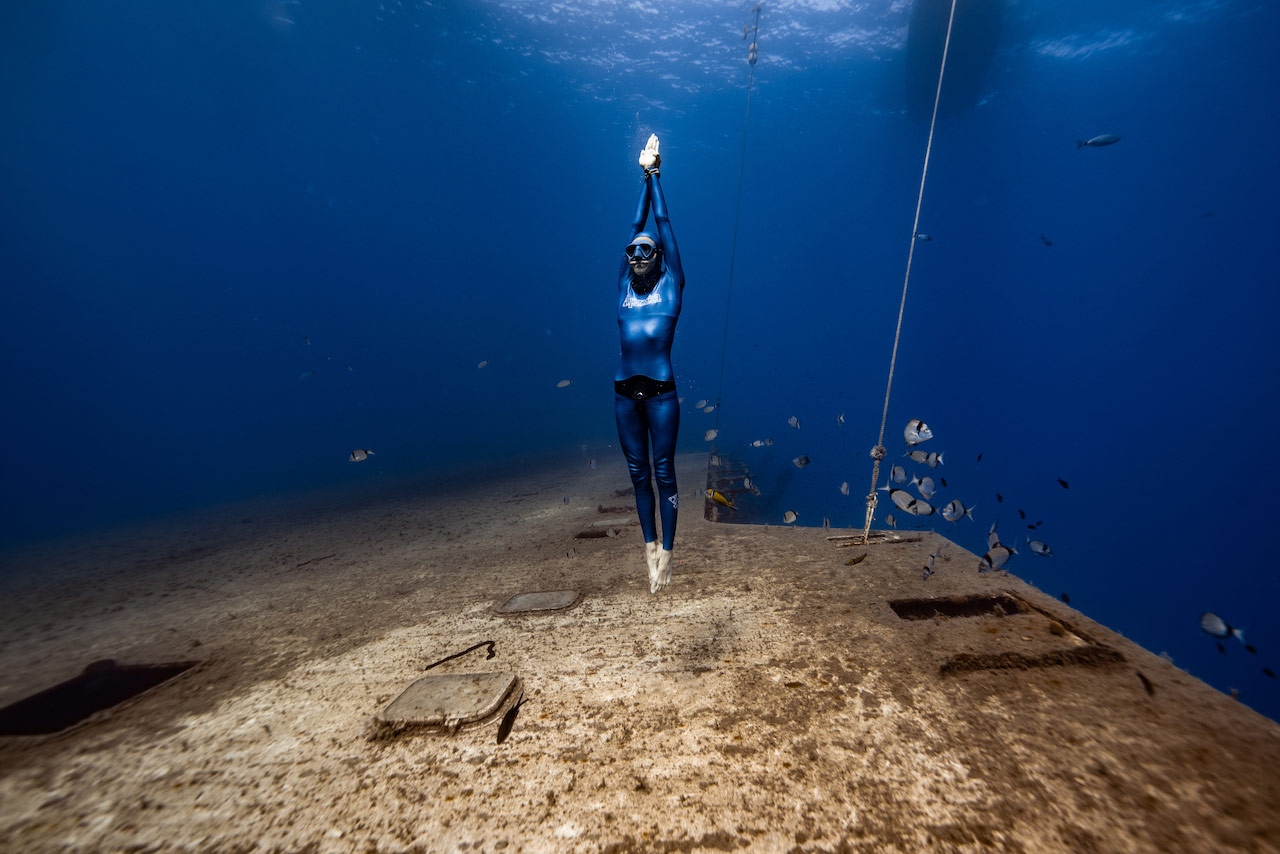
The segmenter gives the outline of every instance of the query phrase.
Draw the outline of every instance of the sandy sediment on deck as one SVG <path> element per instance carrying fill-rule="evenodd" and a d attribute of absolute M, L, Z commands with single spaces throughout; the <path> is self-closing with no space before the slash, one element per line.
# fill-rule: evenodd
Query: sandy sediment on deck
<path fill-rule="evenodd" d="M 683 504 L 672 588 L 651 596 L 621 458 L 592 469 L 576 460 L 465 489 L 316 505 L 232 510 L 113 543 L 109 536 L 62 555 L 38 550 L 5 578 L 0 626 L 0 704 L 75 675 L 93 660 L 202 662 L 173 681 L 57 736 L 0 738 L 0 849 L 28 851 L 913 851 L 1280 851 L 1280 727 L 1014 577 L 976 572 L 977 557 L 947 544 L 929 581 L 919 571 L 941 537 L 849 549 L 819 530 L 710 524 L 701 518 L 705 455 L 679 460 Z M 494 640 L 497 656 L 467 655 L 433 672 L 514 671 L 528 698 L 507 741 L 496 744 L 497 719 L 447 735 L 411 732 L 375 739 L 369 720 L 432 662 L 484 640 Z M 579 590 L 580 602 L 566 611 L 508 616 L 495 609 L 516 592 Z M 919 598 L 974 603 L 972 616 L 903 619 Z M 604 519 L 618 537 L 575 538 Z M 993 608 L 1012 596 L 1021 611 Z"/>

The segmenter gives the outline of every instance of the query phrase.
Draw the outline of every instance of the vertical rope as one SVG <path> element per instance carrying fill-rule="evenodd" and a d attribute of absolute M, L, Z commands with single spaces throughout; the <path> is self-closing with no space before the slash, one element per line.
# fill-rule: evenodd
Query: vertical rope
<path fill-rule="evenodd" d="M 752 28 L 753 39 L 749 49 L 749 77 L 747 87 L 747 98 L 741 151 L 737 198 L 731 244 L 731 252 L 722 346 L 721 364 L 718 388 L 715 402 L 717 441 L 713 441 L 712 454 L 717 450 L 723 387 L 727 357 L 727 338 L 729 326 L 729 316 L 736 261 L 736 245 L 739 226 L 745 167 L 745 159 L 748 137 L 750 109 L 757 53 L 759 20 L 762 3 L 758 3 L 754 8 L 755 16 L 754 24 Z M 747 32 L 744 27 L 744 39 Z"/>
<path fill-rule="evenodd" d="M 878 502 L 876 495 L 876 485 L 878 481 L 880 462 L 884 455 L 884 436 L 905 305 L 921 208 L 937 114 L 956 5 L 956 0 L 952 0 L 944 47 L 935 97 L 913 225 L 890 363 L 881 423 L 877 443 L 873 453 L 873 469 L 868 497 L 863 537 L 864 544 L 868 541 L 870 528 Z"/>

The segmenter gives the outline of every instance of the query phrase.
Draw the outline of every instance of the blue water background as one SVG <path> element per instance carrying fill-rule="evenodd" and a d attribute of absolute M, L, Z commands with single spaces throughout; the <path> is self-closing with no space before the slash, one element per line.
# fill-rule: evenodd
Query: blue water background
<path fill-rule="evenodd" d="M 744 519 L 861 526 L 929 124 L 904 106 L 905 4 L 778 3 L 765 6 L 753 95 L 722 392 L 719 385 L 746 98 L 745 5 L 419 4 L 209 0 L 181 4 L 5 3 L 0 19 L 0 277 L 5 285 L 2 539 L 8 546 L 223 502 L 483 466 L 498 474 L 516 462 L 582 449 L 623 473 L 612 417 L 616 267 L 640 180 L 634 158 L 651 131 L 662 138 L 663 179 L 689 282 L 673 357 L 684 403 L 680 450 L 705 451 L 704 431 L 720 420 L 719 448 L 749 464 L 765 494 L 745 502 Z M 1021 548 L 1010 570 L 1210 682 L 1280 719 L 1280 685 L 1260 668 L 1280 669 L 1272 537 L 1280 360 L 1276 341 L 1277 53 L 1280 5 L 1252 1 L 1143 2 L 1011 2 L 980 102 L 938 122 L 919 227 L 934 240 L 916 244 L 885 440 L 896 460 L 906 419 L 925 418 L 945 455 L 939 499 L 976 504 L 975 521 L 903 520 L 901 527 L 932 528 L 981 554 L 990 522 Z M 1197 626 L 1204 609 L 1247 628 L 1256 656 L 1229 638 L 1224 656 Z M 1031 555 L 1020 507 L 1056 555 Z M 1078 150 L 1076 139 L 1118 132 L 1120 144 Z M 721 396 L 719 413 L 695 412 L 694 401 Z M 354 447 L 377 451 L 366 464 L 346 462 Z"/>

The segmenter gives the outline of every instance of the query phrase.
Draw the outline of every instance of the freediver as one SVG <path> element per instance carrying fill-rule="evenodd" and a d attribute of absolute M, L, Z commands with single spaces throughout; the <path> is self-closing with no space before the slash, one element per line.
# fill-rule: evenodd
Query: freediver
<path fill-rule="evenodd" d="M 659 140 L 652 133 L 638 161 L 644 173 L 644 183 L 619 273 L 618 314 L 622 355 L 615 377 L 615 412 L 620 442 L 628 464 L 645 545 L 651 592 L 655 594 L 670 583 L 672 553 L 678 510 L 678 497 L 674 458 L 679 421 L 679 406 L 670 354 L 681 306 L 684 274 L 659 179 Z M 663 538 L 659 547 L 655 522 L 655 496 L 650 474 L 650 441 L 653 449 L 653 477 L 656 481 Z M 643 230 L 651 207 L 657 234 Z"/>

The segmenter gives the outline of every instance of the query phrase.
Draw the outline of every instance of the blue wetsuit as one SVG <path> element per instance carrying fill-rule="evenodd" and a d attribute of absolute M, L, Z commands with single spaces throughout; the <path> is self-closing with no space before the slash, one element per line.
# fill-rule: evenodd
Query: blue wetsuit
<path fill-rule="evenodd" d="M 649 448 L 652 442 L 654 475 L 657 482 L 662 524 L 662 548 L 672 550 L 676 526 L 678 503 L 674 458 L 679 421 L 679 409 L 670 354 L 681 306 L 684 274 L 657 173 L 646 177 L 632 228 L 632 240 L 642 232 L 651 206 L 661 253 L 661 269 L 638 281 L 624 256 L 619 275 L 618 312 L 622 357 L 615 378 L 615 412 L 619 436 L 635 489 L 637 510 L 646 543 L 656 540 L 654 490 L 651 482 Z"/>

